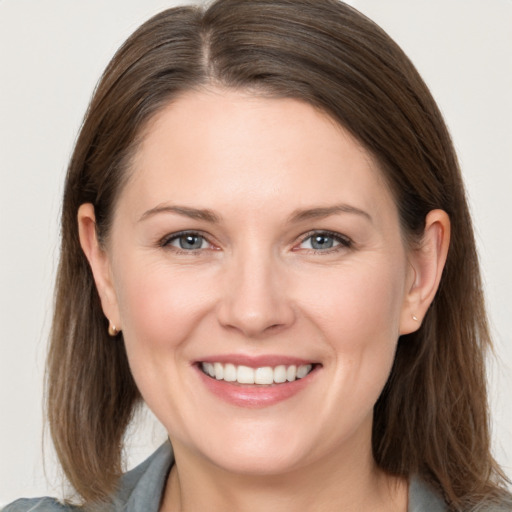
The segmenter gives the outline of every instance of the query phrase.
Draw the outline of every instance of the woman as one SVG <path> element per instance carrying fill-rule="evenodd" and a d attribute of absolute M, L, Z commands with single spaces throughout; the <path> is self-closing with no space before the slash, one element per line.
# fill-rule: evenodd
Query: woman
<path fill-rule="evenodd" d="M 472 229 L 454 151 L 441 116 L 425 85 L 403 53 L 377 26 L 346 5 L 333 0 L 269 1 L 219 0 L 205 10 L 191 7 L 166 11 L 143 25 L 123 46 L 108 67 L 90 105 L 68 172 L 62 218 L 63 240 L 49 362 L 48 408 L 51 432 L 64 471 L 85 505 L 117 510 L 290 510 L 510 510 L 502 473 L 489 452 L 482 352 L 489 344 Z M 147 462 L 120 480 L 122 439 L 135 407 L 143 398 L 168 431 L 170 440 Z M 16 502 L 5 510 L 59 509 L 54 500 Z"/>

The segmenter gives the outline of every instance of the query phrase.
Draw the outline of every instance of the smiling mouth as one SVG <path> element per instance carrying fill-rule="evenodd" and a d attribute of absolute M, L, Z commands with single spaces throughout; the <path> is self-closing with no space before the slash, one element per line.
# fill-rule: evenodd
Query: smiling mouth
<path fill-rule="evenodd" d="M 248 385 L 265 385 L 282 384 L 296 381 L 305 377 L 314 369 L 315 365 L 311 364 L 299 365 L 280 365 L 272 367 L 268 366 L 253 368 L 242 365 L 236 365 L 229 363 L 225 364 L 218 362 L 213 363 L 203 362 L 198 365 L 202 372 L 213 379 L 229 382 Z"/>

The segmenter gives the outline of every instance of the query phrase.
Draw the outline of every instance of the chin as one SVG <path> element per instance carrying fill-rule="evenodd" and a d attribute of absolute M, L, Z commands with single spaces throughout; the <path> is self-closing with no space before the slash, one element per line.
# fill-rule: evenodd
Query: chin
<path fill-rule="evenodd" d="M 307 464 L 308 454 L 300 452 L 293 448 L 269 450 L 261 450 L 254 447 L 240 447 L 234 446 L 230 449 L 208 454 L 211 463 L 227 472 L 235 474 L 257 477 L 273 476 L 285 474 Z"/>
<path fill-rule="evenodd" d="M 264 476 L 283 474 L 308 463 L 318 447 L 317 437 L 316 433 L 306 433 L 295 426 L 290 429 L 284 428 L 282 423 L 245 421 L 238 421 L 229 425 L 224 424 L 222 429 L 218 430 L 206 422 L 205 426 L 209 426 L 208 432 L 188 432 L 187 439 L 180 442 L 179 436 L 169 435 L 178 457 L 181 449 L 194 454 L 198 458 L 230 473 L 243 475 Z"/>

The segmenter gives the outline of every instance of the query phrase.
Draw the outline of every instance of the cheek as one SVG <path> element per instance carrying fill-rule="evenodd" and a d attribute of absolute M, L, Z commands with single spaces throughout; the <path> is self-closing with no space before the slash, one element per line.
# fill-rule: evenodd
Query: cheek
<path fill-rule="evenodd" d="M 198 273 L 171 268 L 164 264 L 126 262 L 119 270 L 120 278 L 116 284 L 121 321 L 128 350 L 160 352 L 178 347 L 194 327 L 203 313 L 208 309 L 211 302 L 210 287 L 205 286 L 205 276 Z"/>
<path fill-rule="evenodd" d="M 370 413 L 388 378 L 393 362 L 399 334 L 400 313 L 404 297 L 404 274 L 402 266 L 387 262 L 388 264 L 347 266 L 331 274 L 304 283 L 311 290 L 309 303 L 304 306 L 329 347 L 332 357 L 328 358 L 329 371 L 333 376 L 333 386 L 331 396 L 334 409 L 342 409 L 347 413 L 346 422 L 352 417 L 355 425 Z"/>
<path fill-rule="evenodd" d="M 301 278 L 301 302 L 311 318 L 328 333 L 327 336 L 336 347 L 356 350 L 365 346 L 382 343 L 387 341 L 394 345 L 398 339 L 400 315 L 404 299 L 405 275 L 402 265 L 388 262 L 385 265 L 367 264 L 348 265 L 338 269 L 331 269 L 327 272 L 314 274 Z"/>

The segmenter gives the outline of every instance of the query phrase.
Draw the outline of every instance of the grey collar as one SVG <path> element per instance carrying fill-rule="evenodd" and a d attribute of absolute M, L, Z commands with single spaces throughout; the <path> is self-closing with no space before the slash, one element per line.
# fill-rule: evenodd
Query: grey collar
<path fill-rule="evenodd" d="M 167 441 L 148 459 L 122 477 L 120 488 L 114 500 L 114 511 L 119 512 L 158 512 L 166 482 L 169 472 L 174 460 L 171 444 Z M 413 477 L 410 482 L 408 512 L 447 512 L 447 506 L 437 493 L 419 478 Z"/>

